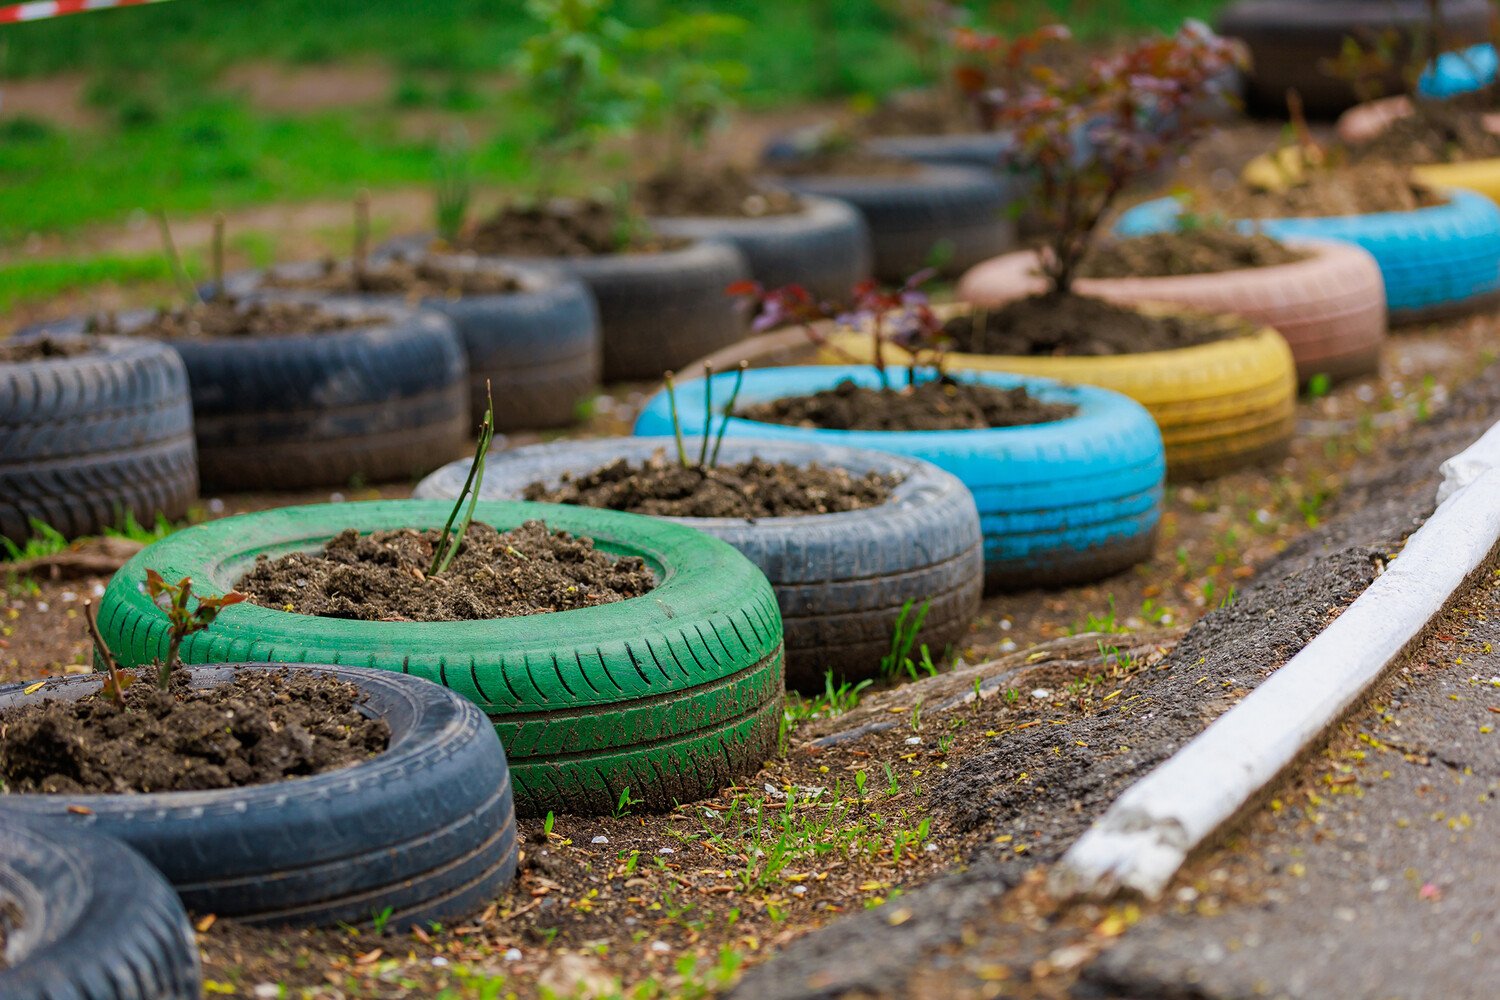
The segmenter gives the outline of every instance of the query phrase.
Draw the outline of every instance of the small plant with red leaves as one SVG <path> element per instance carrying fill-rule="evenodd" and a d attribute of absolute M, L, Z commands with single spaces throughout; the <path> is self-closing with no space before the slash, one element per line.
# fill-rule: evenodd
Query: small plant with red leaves
<path fill-rule="evenodd" d="M 780 326 L 800 326 L 812 342 L 825 349 L 830 347 L 818 324 L 830 322 L 845 328 L 870 332 L 873 364 L 885 389 L 891 388 L 885 357 L 886 344 L 894 344 L 911 354 L 907 384 L 914 384 L 918 368 L 929 367 L 941 379 L 947 342 L 942 321 L 937 317 L 922 286 L 934 276 L 930 269 L 915 273 L 898 287 L 886 287 L 869 278 L 854 285 L 845 303 L 819 301 L 803 287 L 795 284 L 768 290 L 756 282 L 739 282 L 729 286 L 728 293 L 751 300 L 757 313 L 752 325 L 757 332 Z"/>
<path fill-rule="evenodd" d="M 169 621 L 168 652 L 164 661 L 159 666 L 158 685 L 163 691 L 169 688 L 171 675 L 179 664 L 178 654 L 181 645 L 188 635 L 208 628 L 224 608 L 247 600 L 246 595 L 233 591 L 217 597 L 196 597 L 196 605 L 189 608 L 189 601 L 194 599 L 191 579 L 186 576 L 175 584 L 169 584 L 155 570 L 147 569 L 145 588 L 154 603 L 166 613 Z"/>
<path fill-rule="evenodd" d="M 1051 295 L 1069 295 L 1081 262 L 1090 250 L 1098 227 L 1121 193 L 1133 182 L 1181 152 L 1209 123 L 1202 114 L 1214 80 L 1238 62 L 1239 50 L 1200 23 L 1189 21 L 1173 36 L 1142 40 L 1116 53 L 1088 60 L 1084 69 L 1068 75 L 1038 60 L 1053 47 L 1073 44 L 1066 28 L 1054 25 L 1012 40 L 974 40 L 968 44 L 985 54 L 990 73 L 961 80 L 970 97 L 988 109 L 994 126 L 1012 130 L 1016 145 L 1008 157 L 1010 168 L 1037 178 L 1036 198 L 1051 227 L 1040 257 Z"/>

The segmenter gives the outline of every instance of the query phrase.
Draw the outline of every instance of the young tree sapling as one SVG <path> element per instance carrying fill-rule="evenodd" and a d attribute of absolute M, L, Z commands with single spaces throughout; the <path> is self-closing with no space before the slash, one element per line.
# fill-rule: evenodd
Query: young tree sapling
<path fill-rule="evenodd" d="M 146 569 L 145 590 L 154 603 L 166 613 L 169 621 L 168 652 L 164 661 L 159 664 L 158 687 L 164 691 L 169 689 L 172 672 L 179 666 L 179 649 L 186 637 L 209 627 L 224 608 L 247 600 L 246 595 L 233 591 L 217 597 L 195 597 L 192 593 L 192 581 L 188 576 L 173 584 L 168 584 L 155 569 Z M 196 605 L 189 609 L 189 600 L 196 600 Z"/>

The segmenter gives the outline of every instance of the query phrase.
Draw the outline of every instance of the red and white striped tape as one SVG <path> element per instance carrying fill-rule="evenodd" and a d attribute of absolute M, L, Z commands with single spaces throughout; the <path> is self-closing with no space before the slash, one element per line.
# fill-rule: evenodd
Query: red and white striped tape
<path fill-rule="evenodd" d="M 0 24 L 34 21 L 90 11 L 163 2 L 168 0 L 33 0 L 33 2 L 5 5 L 0 5 Z"/>

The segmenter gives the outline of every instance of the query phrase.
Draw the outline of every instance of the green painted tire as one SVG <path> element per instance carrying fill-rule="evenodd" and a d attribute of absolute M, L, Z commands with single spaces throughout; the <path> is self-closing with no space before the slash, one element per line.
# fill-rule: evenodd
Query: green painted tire
<path fill-rule="evenodd" d="M 185 663 L 270 661 L 347 664 L 408 672 L 440 683 L 476 702 L 492 720 L 510 761 L 519 815 L 610 813 L 626 788 L 644 809 L 661 810 L 706 796 L 757 770 L 776 743 L 784 688 L 782 626 L 773 589 L 759 570 L 732 547 L 686 526 L 633 514 L 540 503 L 481 502 L 475 518 L 505 530 L 537 518 L 554 528 L 593 538 L 603 552 L 642 557 L 655 573 L 659 585 L 647 595 L 609 605 L 526 617 L 445 623 L 367 622 L 299 615 L 242 603 L 226 609 L 210 629 L 190 636 L 181 648 Z M 166 617 L 141 590 L 148 567 L 172 581 L 190 575 L 199 591 L 214 594 L 231 590 L 259 555 L 314 550 L 347 526 L 363 531 L 441 527 L 452 505 L 445 501 L 379 501 L 292 507 L 231 517 L 188 528 L 142 550 L 114 575 L 102 599 L 99 618 L 107 642 L 124 665 L 145 664 L 166 653 Z"/>

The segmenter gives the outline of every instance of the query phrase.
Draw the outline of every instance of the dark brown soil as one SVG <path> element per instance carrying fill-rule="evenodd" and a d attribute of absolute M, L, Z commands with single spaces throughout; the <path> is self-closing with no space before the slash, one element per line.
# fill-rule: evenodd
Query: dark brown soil
<path fill-rule="evenodd" d="M 1196 214 L 1230 219 L 1292 217 L 1330 217 L 1385 212 L 1409 211 L 1444 204 L 1447 198 L 1415 181 L 1404 167 L 1374 160 L 1315 173 L 1306 184 L 1280 192 L 1260 191 L 1241 184 L 1220 190 L 1195 189 L 1189 202 Z"/>
<path fill-rule="evenodd" d="M 356 294 L 392 294 L 418 298 L 434 298 L 512 293 L 521 289 L 521 283 L 515 275 L 503 269 L 466 267 L 434 257 L 422 257 L 414 260 L 390 259 L 368 264 L 357 271 L 350 262 L 324 258 L 316 273 L 271 271 L 266 274 L 265 283 L 267 287 Z"/>
<path fill-rule="evenodd" d="M 1418 102 L 1419 112 L 1397 120 L 1369 142 L 1352 148 L 1359 161 L 1374 160 L 1397 164 L 1434 164 L 1500 157 L 1500 136 L 1486 128 L 1481 113 L 1452 106 L 1447 102 Z"/>
<path fill-rule="evenodd" d="M 127 691 L 122 705 L 95 693 L 78 701 L 51 700 L 0 711 L 0 772 L 9 791 L 27 793 L 134 793 L 212 789 L 264 784 L 345 767 L 383 752 L 390 742 L 386 721 L 368 718 L 356 708 L 363 697 L 356 686 L 325 674 L 256 668 L 237 671 L 232 682 L 204 690 L 191 689 L 183 672 L 174 677 L 172 690 L 164 692 L 155 686 L 155 668 L 143 668 Z"/>
<path fill-rule="evenodd" d="M 757 182 L 752 175 L 732 165 L 710 170 L 669 169 L 653 175 L 637 185 L 635 194 L 646 215 L 669 217 L 694 216 L 752 218 L 794 214 L 802 210 L 801 202 L 794 194 L 769 188 Z"/>
<path fill-rule="evenodd" d="M 883 504 L 901 478 L 872 472 L 857 477 L 844 469 L 811 463 L 804 466 L 753 459 L 747 462 L 704 469 L 684 466 L 660 452 L 639 465 L 621 458 L 581 476 L 564 475 L 555 489 L 540 481 L 527 486 L 524 495 L 527 500 L 572 504 L 661 516 L 762 518 L 831 513 L 869 508 Z"/>
<path fill-rule="evenodd" d="M 569 610 L 612 603 L 645 594 L 656 585 L 650 570 L 639 557 L 613 557 L 595 549 L 591 539 L 550 531 L 541 521 L 530 521 L 506 533 L 485 524 L 471 523 L 456 559 L 441 577 L 426 577 L 440 532 L 409 529 L 362 535 L 353 529 L 344 530 L 317 553 L 294 553 L 272 560 L 264 556 L 236 586 L 255 604 L 294 613 L 368 621 L 462 621 L 512 617 Z"/>
<path fill-rule="evenodd" d="M 1065 419 L 1076 411 L 1072 405 L 1049 403 L 1033 398 L 1024 387 L 1006 389 L 945 379 L 925 382 L 902 389 L 869 389 L 845 380 L 833 388 L 806 396 L 787 397 L 748 407 L 736 414 L 745 419 L 770 423 L 838 430 L 911 431 L 977 429 L 1031 425 Z"/>
<path fill-rule="evenodd" d="M 49 337 L 43 337 L 22 343 L 0 342 L 0 363 L 15 363 L 75 357 L 93 352 L 96 347 L 86 341 L 78 339 L 56 339 Z"/>
<path fill-rule="evenodd" d="M 948 135 L 970 133 L 983 130 L 974 108 L 959 95 L 935 88 L 894 94 L 858 120 L 856 128 L 864 135 L 877 136 Z"/>
<path fill-rule="evenodd" d="M 1248 324 L 1221 318 L 1178 313 L 1153 315 L 1091 297 L 1039 295 L 1017 300 L 997 309 L 976 311 L 949 319 L 944 330 L 952 338 L 954 349 L 965 353 L 1025 356 L 1107 356 L 1174 349 L 1212 342 L 1249 332 Z"/>
<path fill-rule="evenodd" d="M 629 252 L 650 252 L 676 248 L 688 242 L 655 235 L 615 206 L 601 201 L 559 199 L 540 205 L 507 205 L 479 224 L 458 240 L 458 248 L 488 255 L 527 257 L 593 256 Z"/>
<path fill-rule="evenodd" d="M 1097 245 L 1083 263 L 1081 276 L 1092 278 L 1164 277 L 1223 272 L 1296 263 L 1307 256 L 1264 234 L 1247 234 L 1223 227 L 1202 227 L 1175 232 L 1152 234 Z"/>
<path fill-rule="evenodd" d="M 923 169 L 922 165 L 911 161 L 877 155 L 863 149 L 848 135 L 831 131 L 823 139 L 820 145 L 805 155 L 783 162 L 769 164 L 767 170 L 789 177 L 810 176 L 900 177 L 912 176 Z"/>
<path fill-rule="evenodd" d="M 160 310 L 146 323 L 135 326 L 120 323 L 116 313 L 102 313 L 91 317 L 86 328 L 89 333 L 146 337 L 155 339 L 257 337 L 313 334 L 381 323 L 384 318 L 371 314 L 330 310 L 315 302 L 269 301 L 259 300 L 242 301 L 228 297 L 204 301 L 191 306 Z"/>

